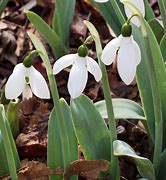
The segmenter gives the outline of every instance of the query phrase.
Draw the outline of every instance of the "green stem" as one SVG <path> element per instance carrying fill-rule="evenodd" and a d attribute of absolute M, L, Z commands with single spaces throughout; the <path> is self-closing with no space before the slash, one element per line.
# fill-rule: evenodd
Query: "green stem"
<path fill-rule="evenodd" d="M 86 46 L 88 42 L 92 40 L 93 38 L 91 35 L 86 38 L 87 39 L 83 42 L 83 46 L 84 44 Z"/>
<path fill-rule="evenodd" d="M 8 165 L 11 177 L 12 180 L 16 180 L 18 179 L 16 171 L 16 166 L 13 153 L 12 151 L 12 147 L 10 141 L 7 130 L 5 123 L 6 119 L 5 114 L 4 107 L 1 103 L 0 105 L 0 129 L 2 134 L 3 142 L 6 154 Z"/>
<path fill-rule="evenodd" d="M 161 14 L 164 27 L 165 32 L 166 34 L 166 1 L 165 4 L 164 4 L 163 0 L 158 0 L 158 4 L 160 9 Z M 165 1 L 166 0 L 164 0 L 164 1 Z"/>
<path fill-rule="evenodd" d="M 34 35 L 32 33 L 28 33 L 28 34 L 32 41 L 35 47 L 38 51 L 43 52 L 39 54 L 41 58 L 42 59 L 45 66 L 49 82 L 51 92 L 53 100 L 54 106 L 56 109 L 56 114 L 57 118 L 56 118 L 58 122 L 57 123 L 60 130 L 59 129 L 60 134 L 59 135 L 61 143 L 61 147 L 63 156 L 63 162 L 64 168 L 65 168 L 68 162 L 68 158 L 67 158 L 70 154 L 69 146 L 68 135 L 66 131 L 66 126 L 63 113 L 62 108 L 60 104 L 58 91 L 57 86 L 53 72 L 51 64 L 47 55 L 47 53 L 43 45 L 39 39 Z"/>
<path fill-rule="evenodd" d="M 152 91 L 152 95 L 154 108 L 155 122 L 155 144 L 154 149 L 153 162 L 155 170 L 156 176 L 157 176 L 159 168 L 160 160 L 162 149 L 163 133 L 162 135 L 163 129 L 162 111 L 161 98 L 161 97 L 159 89 L 159 85 L 157 80 L 157 76 L 155 70 L 155 64 L 153 63 L 152 50 L 150 44 L 150 42 L 148 36 L 145 36 L 144 38 L 146 50 L 147 54 L 148 70 L 149 77 Z"/>
<path fill-rule="evenodd" d="M 137 13 L 132 14 L 127 20 L 126 23 L 129 24 L 130 24 L 131 19 L 136 16 L 140 17 L 139 16 L 139 14 Z"/>
<path fill-rule="evenodd" d="M 113 141 L 117 140 L 117 136 L 116 123 L 113 110 L 112 99 L 111 95 L 110 88 L 108 80 L 107 72 L 105 66 L 101 61 L 101 56 L 98 55 L 99 64 L 102 72 L 102 83 L 104 95 L 104 97 L 106 104 L 107 112 L 108 116 L 109 128 L 110 132 L 111 150 L 111 162 L 110 166 L 111 176 L 113 180 L 118 180 L 120 179 L 120 175 L 118 161 L 118 157 L 113 154 Z"/>
<path fill-rule="evenodd" d="M 62 144 L 62 151 L 64 163 L 64 169 L 68 163 L 64 161 L 66 160 L 67 161 L 69 153 L 69 144 L 65 142 L 70 142 L 66 139 L 68 139 L 68 135 L 66 131 L 65 124 L 64 116 L 63 115 L 61 106 L 59 102 L 59 96 L 57 86 L 54 75 L 53 74 L 52 67 L 50 63 L 49 59 L 45 58 L 44 59 L 41 54 L 41 57 L 43 61 L 46 69 L 49 82 L 51 92 L 53 100 L 54 106 L 56 109 L 58 124 L 60 130 L 60 134 L 59 136 L 61 140 Z M 68 153 L 65 152 L 68 150 Z"/>

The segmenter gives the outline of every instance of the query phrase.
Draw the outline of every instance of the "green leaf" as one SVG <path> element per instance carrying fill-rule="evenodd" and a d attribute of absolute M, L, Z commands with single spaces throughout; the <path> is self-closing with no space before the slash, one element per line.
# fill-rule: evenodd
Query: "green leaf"
<path fill-rule="evenodd" d="M 161 179 L 165 180 L 166 178 L 166 174 L 165 170 L 166 172 L 165 166 L 166 168 L 166 149 L 164 149 L 163 153 L 161 155 L 161 159 L 160 164 L 159 171 L 157 179 L 161 180 L 159 179 Z"/>
<path fill-rule="evenodd" d="M 72 100 L 71 103 L 71 107 L 74 125 L 77 138 L 80 145 L 83 153 L 86 159 L 103 159 L 110 160 L 110 146 L 111 148 L 110 141 L 110 136 L 109 131 L 104 121 L 94 105 L 93 104 L 89 98 L 84 95 L 82 95 L 77 98 Z"/>
<path fill-rule="evenodd" d="M 136 164 L 138 170 L 141 176 L 148 179 L 149 180 L 155 180 L 155 174 L 154 170 L 153 165 L 149 159 L 139 156 L 138 156 L 132 148 L 131 146 L 124 142 L 119 140 L 117 140 L 113 142 L 114 154 L 114 155 L 119 156 L 128 156 L 133 158 Z"/>
<path fill-rule="evenodd" d="M 9 173 L 8 163 L 7 162 L 6 155 L 3 142 L 2 139 L 2 134 L 0 130 L 0 157 L 1 161 L 0 166 L 0 176 L 2 176 L 8 173 Z"/>
<path fill-rule="evenodd" d="M 0 3 L 0 17 L 2 13 L 7 4 L 9 0 L 1 0 Z"/>
<path fill-rule="evenodd" d="M 113 107 L 115 119 L 133 119 L 146 120 L 144 114 L 142 107 L 137 103 L 131 100 L 122 98 L 113 98 L 112 100 L 113 104 Z M 108 118 L 107 113 L 106 107 L 105 100 L 101 100 L 103 101 L 99 101 L 94 104 L 100 113 L 103 118 Z"/>
<path fill-rule="evenodd" d="M 156 17 L 155 16 L 155 15 L 153 11 L 149 2 L 147 1 L 149 0 L 144 0 L 145 8 L 145 19 L 148 21 Z"/>
<path fill-rule="evenodd" d="M 78 149 L 77 140 L 75 135 L 74 128 L 72 122 L 72 117 L 70 109 L 70 107 L 69 107 L 64 99 L 61 99 L 60 101 L 60 105 L 61 105 L 64 117 L 65 123 L 64 125 L 63 125 L 66 132 L 67 132 L 68 137 L 67 140 L 60 129 L 56 115 L 56 108 L 52 110 L 49 120 L 48 129 L 48 151 L 47 149 L 48 166 L 52 168 L 56 168 L 60 167 L 61 168 L 66 169 L 69 164 L 74 161 L 78 159 Z M 62 179 L 62 177 L 52 176 L 51 175 L 51 179 Z M 64 148 L 63 144 L 67 144 L 67 149 Z"/>
<path fill-rule="evenodd" d="M 111 0 L 111 2 L 103 3 L 98 3 L 93 1 L 95 0 L 89 0 L 98 10 L 99 8 L 99 10 L 104 18 L 111 28 L 116 35 L 119 35 L 121 32 L 121 24 L 125 23 L 123 16 L 122 17 L 121 22 L 119 21 L 118 14 L 114 11 L 117 11 L 117 8 L 115 9 L 112 4 L 117 4 L 117 2 L 114 3 L 115 0 Z M 120 14 L 121 16 L 121 11 Z"/>
<path fill-rule="evenodd" d="M 160 45 L 160 47 L 165 64 L 166 62 L 166 33 L 161 40 Z"/>
<path fill-rule="evenodd" d="M 43 22 L 43 19 L 35 13 L 30 11 L 27 11 L 26 14 L 29 20 L 35 27 L 44 37 L 46 41 L 47 41 L 51 48 L 55 56 L 56 57 L 58 58 L 63 55 L 67 53 L 67 50 L 63 42 L 60 38 L 48 25 L 44 20 Z"/>
<path fill-rule="evenodd" d="M 162 19 L 161 17 L 165 31 L 166 33 L 166 1 L 164 0 L 158 0 L 158 3 L 161 15 Z"/>
<path fill-rule="evenodd" d="M 53 17 L 53 28 L 54 30 L 59 36 L 67 47 L 69 42 L 70 27 L 73 19 L 75 7 L 75 0 L 54 0 L 55 4 L 54 16 Z"/>
<path fill-rule="evenodd" d="M 1 129 L 2 140 L 4 147 L 6 158 L 7 163 L 11 177 L 11 179 L 16 180 L 17 180 L 17 175 L 16 170 L 19 166 L 20 164 L 17 151 L 16 148 L 9 125 L 5 115 L 4 106 L 2 105 L 0 105 L 0 131 Z M 0 155 L 1 157 L 1 153 Z"/>
<path fill-rule="evenodd" d="M 7 109 L 6 115 L 9 122 L 12 133 L 14 138 L 16 138 L 18 136 L 19 132 L 19 126 L 18 111 L 19 101 L 18 99 L 15 101 L 10 101 L 10 102 Z"/>
<path fill-rule="evenodd" d="M 149 21 L 148 22 L 150 26 L 153 31 L 154 35 L 155 35 L 158 42 L 159 44 L 164 34 L 164 29 L 157 19 L 153 18 L 155 19 L 152 19 Z"/>

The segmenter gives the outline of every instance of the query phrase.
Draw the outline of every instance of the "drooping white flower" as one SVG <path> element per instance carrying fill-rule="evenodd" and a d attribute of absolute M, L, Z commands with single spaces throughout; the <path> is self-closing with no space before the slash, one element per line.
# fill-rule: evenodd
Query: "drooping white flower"
<path fill-rule="evenodd" d="M 32 91 L 37 97 L 41 98 L 46 99 L 50 98 L 50 93 L 46 82 L 43 76 L 32 66 L 27 68 L 28 67 L 25 67 L 23 63 L 20 63 L 15 66 L 15 67 L 12 74 L 11 75 L 8 80 L 5 87 L 5 95 L 7 99 L 16 99 L 22 92 L 23 94 L 23 98 L 28 98 L 32 97 Z"/>
<path fill-rule="evenodd" d="M 119 74 L 124 83 L 128 85 L 133 81 L 136 73 L 136 68 L 139 63 L 140 63 L 141 59 L 141 54 L 140 49 L 138 45 L 135 40 L 134 40 L 132 35 L 129 37 L 125 37 L 121 35 L 120 36 L 114 39 L 108 43 L 105 47 L 102 52 L 101 59 L 104 64 L 108 65 L 112 64 L 115 59 L 117 60 L 117 67 Z M 116 58 L 117 55 L 117 59 Z"/>
<path fill-rule="evenodd" d="M 144 18 L 145 15 L 145 9 L 144 0 L 128 0 L 128 2 L 132 3 L 141 13 Z M 136 12 L 134 12 L 124 3 L 124 8 L 126 15 L 128 18 L 133 14 Z M 134 16 L 131 20 L 131 22 L 137 26 L 140 26 L 140 21 L 138 17 L 136 16 Z M 95 0 L 96 2 L 101 3 L 107 2 L 110 0 Z"/>
<path fill-rule="evenodd" d="M 97 82 L 101 80 L 102 75 L 101 71 L 96 61 L 92 59 L 92 58 L 88 56 L 82 57 L 78 55 L 78 53 L 76 54 L 72 54 L 66 55 L 62 57 L 56 61 L 53 67 L 53 72 L 54 74 L 58 74 L 61 70 L 71 65 L 72 65 L 71 71 L 70 71 L 68 83 L 67 85 L 69 93 L 73 99 L 79 96 L 83 91 L 84 90 L 87 83 L 88 75 L 88 71 L 92 74 Z"/>

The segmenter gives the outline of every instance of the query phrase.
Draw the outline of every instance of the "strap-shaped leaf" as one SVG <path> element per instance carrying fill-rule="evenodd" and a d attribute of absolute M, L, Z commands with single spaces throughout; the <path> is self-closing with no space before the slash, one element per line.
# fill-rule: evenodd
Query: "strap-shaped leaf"
<path fill-rule="evenodd" d="M 113 142 L 114 154 L 114 155 L 119 156 L 128 156 L 133 158 L 136 164 L 138 170 L 141 176 L 149 180 L 155 180 L 155 175 L 153 165 L 149 159 L 139 156 L 138 156 L 132 148 L 131 146 L 124 142 L 119 140 L 117 140 Z"/>
<path fill-rule="evenodd" d="M 3 143 L 2 138 L 2 134 L 0 130 L 0 157 L 1 161 L 0 166 L 0 176 L 2 176 L 8 173 L 9 173 L 9 171 L 7 163 L 6 155 Z"/>
<path fill-rule="evenodd" d="M 29 20 L 35 27 L 44 37 L 46 41 L 47 41 L 51 48 L 54 54 L 57 58 L 67 53 L 67 50 L 63 42 L 60 38 L 48 25 L 44 20 L 43 22 L 43 19 L 35 13 L 30 11 L 27 11 L 26 14 Z"/>
<path fill-rule="evenodd" d="M 160 47 L 165 64 L 166 62 L 166 33 L 161 40 L 160 45 Z"/>
<path fill-rule="evenodd" d="M 145 118 L 143 110 L 141 106 L 137 103 L 131 100 L 122 98 L 114 98 L 112 99 L 113 105 L 114 115 L 116 119 L 136 119 L 145 120 Z M 106 107 L 105 100 L 103 100 L 95 103 L 95 105 L 98 110 L 103 118 L 108 118 L 107 113 Z"/>
<path fill-rule="evenodd" d="M 55 7 L 53 19 L 53 28 L 56 33 L 57 33 L 67 47 L 68 43 L 69 39 L 70 27 L 73 19 L 75 7 L 75 0 L 54 0 L 55 4 Z"/>
<path fill-rule="evenodd" d="M 109 131 L 105 123 L 100 114 L 89 98 L 84 95 L 81 95 L 81 96 L 71 101 L 71 107 L 74 125 L 77 138 L 82 150 L 84 155 L 86 159 L 103 159 L 110 160 L 110 146 L 111 148 L 110 141 L 110 136 Z"/>
<path fill-rule="evenodd" d="M 2 13 L 8 2 L 8 0 L 1 0 L 0 3 L 0 17 Z"/>
<path fill-rule="evenodd" d="M 159 179 L 161 179 L 165 180 L 166 178 L 166 171 L 165 173 L 166 169 L 166 149 L 164 149 L 163 153 L 161 155 L 161 159 L 160 164 L 159 171 L 157 179 L 161 180 Z"/>
<path fill-rule="evenodd" d="M 118 11 L 117 10 L 118 7 L 119 8 L 118 4 L 113 2 L 116 2 L 114 1 L 116 0 L 111 0 L 112 2 L 110 3 L 111 2 L 103 3 L 97 3 L 93 1 L 95 0 L 89 0 L 96 8 L 100 10 L 100 11 L 107 23 L 108 23 L 115 34 L 118 35 L 121 33 L 121 24 L 125 23 L 124 18 L 122 15 L 120 19 L 118 17 L 119 15 L 114 11 Z M 117 8 L 114 8 L 113 7 L 114 3 L 115 4 L 117 5 Z M 121 11 L 118 12 L 121 13 Z"/>
<path fill-rule="evenodd" d="M 164 29 L 160 23 L 159 24 L 159 19 L 158 21 L 155 17 L 154 19 L 152 19 L 149 21 L 148 22 L 150 26 L 153 31 L 153 32 L 155 35 L 158 42 L 159 44 L 164 34 Z"/>
<path fill-rule="evenodd" d="M 16 180 L 17 180 L 17 178 L 16 169 L 19 168 L 20 164 L 19 158 L 18 155 L 15 144 L 13 138 L 10 128 L 10 127 L 6 118 L 5 112 L 4 110 L 4 106 L 2 105 L 0 105 L 0 129 L 1 133 L 0 134 L 2 138 L 2 140 L 1 138 L 2 143 L 1 145 L 3 146 L 1 150 L 2 150 L 2 154 L 0 154 L 0 157 L 4 155 L 4 153 L 5 150 L 5 157 L 1 157 L 4 158 L 6 158 L 6 160 L 3 160 L 7 162 L 8 169 L 10 173 L 11 177 L 11 179 Z M 4 152 L 3 150 L 3 149 L 4 146 Z"/>
<path fill-rule="evenodd" d="M 48 151 L 47 149 L 48 166 L 52 168 L 56 168 L 60 167 L 61 168 L 66 169 L 69 164 L 78 159 L 78 149 L 77 140 L 75 135 L 74 128 L 72 122 L 72 117 L 70 109 L 70 107 L 69 107 L 64 99 L 61 99 L 60 101 L 60 105 L 61 105 L 64 117 L 65 123 L 66 124 L 63 124 L 65 130 L 68 136 L 69 137 L 64 136 L 64 134 L 60 129 L 57 119 L 56 114 L 56 108 L 52 110 L 49 120 L 48 129 Z M 51 176 L 51 179 L 61 179 L 64 177 Z M 65 147 L 64 145 L 65 143 Z"/>

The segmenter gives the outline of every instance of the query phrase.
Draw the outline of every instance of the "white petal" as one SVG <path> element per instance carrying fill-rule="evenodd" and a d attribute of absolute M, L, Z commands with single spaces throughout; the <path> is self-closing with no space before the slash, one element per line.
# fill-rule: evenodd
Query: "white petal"
<path fill-rule="evenodd" d="M 43 76 L 32 66 L 31 67 L 27 69 L 27 71 L 29 79 L 30 86 L 32 91 L 37 97 L 45 99 L 49 99 L 50 97 L 50 93 L 46 82 Z"/>
<path fill-rule="evenodd" d="M 137 66 L 141 61 L 141 52 L 140 48 L 135 40 L 133 40 L 133 48 L 135 51 L 136 56 L 136 60 Z"/>
<path fill-rule="evenodd" d="M 71 69 L 69 76 L 68 85 L 67 84 L 69 93 L 73 99 L 81 95 L 81 94 L 85 88 L 87 82 L 88 76 L 88 72 L 86 68 L 86 59 L 82 57 L 79 57 Z"/>
<path fill-rule="evenodd" d="M 110 41 L 105 47 L 102 52 L 101 58 L 102 62 L 106 65 L 110 65 L 115 59 L 116 57 L 116 53 L 118 49 L 120 40 L 119 36 L 118 38 L 116 38 Z"/>
<path fill-rule="evenodd" d="M 99 82 L 100 81 L 102 77 L 102 73 L 99 66 L 97 62 L 90 57 L 87 56 L 86 58 L 87 60 L 87 67 L 88 71 L 92 74 L 97 82 Z"/>
<path fill-rule="evenodd" d="M 93 0 L 99 3 L 109 2 L 108 1 L 110 0 Z"/>
<path fill-rule="evenodd" d="M 76 58 L 79 56 L 76 54 L 69 54 L 64 56 L 63 56 L 56 61 L 53 67 L 53 72 L 54 74 L 58 74 L 61 70 L 73 64 L 76 60 Z"/>
<path fill-rule="evenodd" d="M 9 78 L 6 84 L 5 89 L 5 95 L 7 99 L 16 99 L 23 91 L 25 84 L 25 78 L 24 73 L 25 75 L 25 70 L 26 70 L 23 64 L 21 63 L 19 64 L 17 64 L 14 69 L 13 72 Z"/>
<path fill-rule="evenodd" d="M 32 96 L 32 92 L 28 84 L 26 84 L 23 91 L 22 95 L 22 99 L 27 99 L 32 98 L 33 94 Z"/>
<path fill-rule="evenodd" d="M 133 44 L 130 44 L 120 47 L 120 49 L 118 53 L 118 57 L 117 64 L 118 71 L 121 78 L 127 86 L 128 85 L 129 85 L 134 79 L 136 72 L 137 63 L 136 58 L 136 54 L 134 49 L 132 45 Z"/>
<path fill-rule="evenodd" d="M 144 1 L 142 0 L 130 0 L 128 1 L 134 4 L 132 5 L 135 5 L 142 14 L 144 18 L 145 15 L 145 10 Z M 124 5 L 125 12 L 127 17 L 129 18 L 133 13 L 131 9 L 126 6 L 128 5 Z M 139 27 L 140 25 L 140 21 L 138 17 L 133 17 L 131 20 L 132 23 Z"/>

